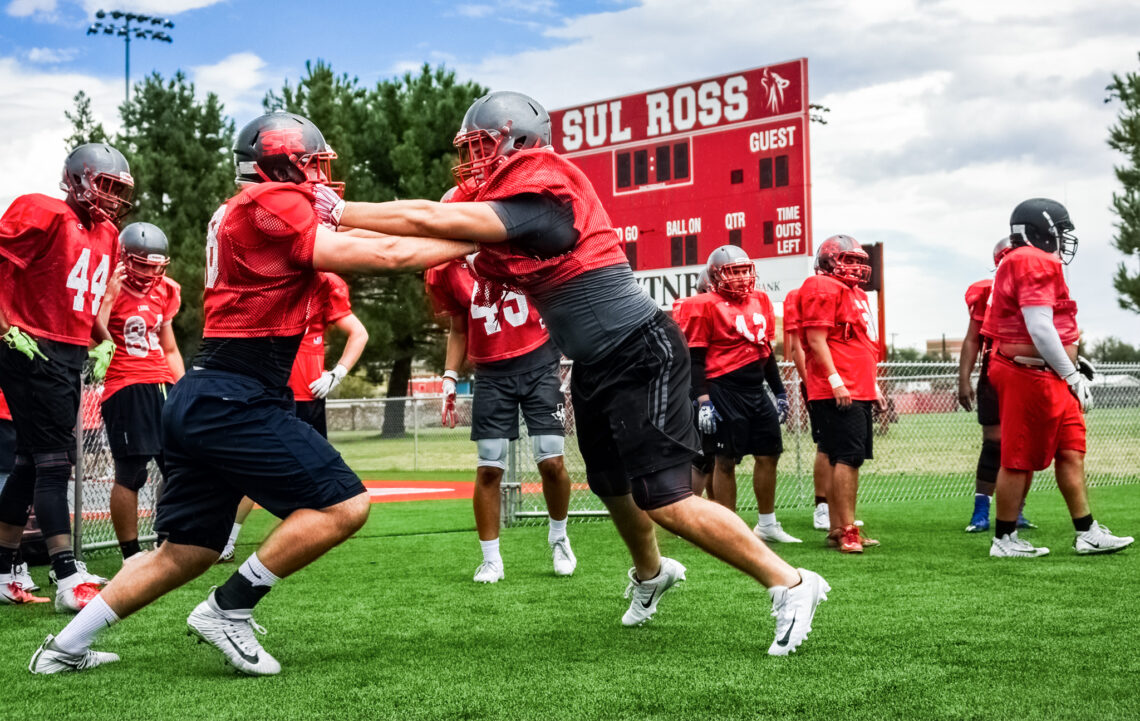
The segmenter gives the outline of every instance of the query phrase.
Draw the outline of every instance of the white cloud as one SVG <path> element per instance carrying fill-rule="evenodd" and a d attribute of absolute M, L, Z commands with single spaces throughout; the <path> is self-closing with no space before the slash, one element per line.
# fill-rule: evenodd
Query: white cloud
<path fill-rule="evenodd" d="M 54 13 L 56 6 L 56 0 L 12 0 L 8 5 L 6 9 L 7 14 L 16 17 L 27 17 L 37 13 L 50 14 Z"/>
<path fill-rule="evenodd" d="M 224 104 L 226 113 L 235 118 L 239 126 L 247 119 L 261 112 L 261 102 L 272 81 L 266 70 L 267 63 L 255 53 L 247 51 L 230 55 L 215 64 L 191 67 L 191 77 L 199 93 L 215 92 Z"/>
<path fill-rule="evenodd" d="M 1116 184 L 1111 165 L 1121 161 L 1104 143 L 1116 109 L 1102 102 L 1110 75 L 1136 68 L 1134 28 L 1140 20 L 1140 6 L 1127 0 L 1103 0 L 1092 14 L 1064 0 L 960 0 L 853 3 L 842 0 L 812 0 L 774 5 L 737 0 L 698 4 L 685 0 L 646 0 L 638 6 L 571 18 L 544 33 L 556 47 L 488 57 L 457 67 L 460 73 L 494 89 L 514 89 L 529 93 L 553 109 L 804 56 L 809 58 L 812 100 L 830 107 L 829 125 L 811 127 L 814 241 L 840 231 L 887 244 L 887 320 L 900 345 L 916 345 L 929 337 L 961 335 L 965 328 L 962 294 L 968 284 L 988 273 L 993 243 L 1008 232 L 1008 212 L 1024 197 L 1051 196 L 1068 205 L 1083 243 L 1069 273 L 1089 336 L 1127 335 L 1137 318 L 1117 308 L 1109 279 L 1120 257 L 1110 245 L 1113 217 L 1107 210 Z"/>
<path fill-rule="evenodd" d="M 41 47 L 29 50 L 25 55 L 26 59 L 30 62 L 44 64 L 54 64 L 67 62 L 75 58 L 78 53 L 77 48 L 51 48 Z"/>
<path fill-rule="evenodd" d="M 109 3 L 105 0 L 82 0 L 82 5 L 87 12 L 93 14 L 96 10 L 113 5 L 115 9 L 131 12 L 168 16 L 217 4 L 224 0 L 117 0 L 113 3 Z"/>
<path fill-rule="evenodd" d="M 482 18 L 488 16 L 494 12 L 495 8 L 490 5 L 480 5 L 464 4 L 456 7 L 456 12 L 461 16 L 471 18 Z"/>

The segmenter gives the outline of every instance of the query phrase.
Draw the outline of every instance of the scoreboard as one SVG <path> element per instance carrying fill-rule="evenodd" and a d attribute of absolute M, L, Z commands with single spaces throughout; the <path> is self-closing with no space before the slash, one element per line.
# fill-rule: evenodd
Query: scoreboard
<path fill-rule="evenodd" d="M 738 245 L 757 261 L 759 283 L 776 301 L 809 274 L 812 255 L 807 80 L 807 59 L 800 59 L 551 112 L 554 148 L 588 175 L 624 243 L 625 251 L 640 283 L 663 308 L 694 292 L 697 277 L 711 251 L 724 243 Z"/>

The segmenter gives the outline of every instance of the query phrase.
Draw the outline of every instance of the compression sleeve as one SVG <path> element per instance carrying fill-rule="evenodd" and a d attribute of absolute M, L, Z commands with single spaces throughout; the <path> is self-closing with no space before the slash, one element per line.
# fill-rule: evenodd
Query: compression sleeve
<path fill-rule="evenodd" d="M 709 391 L 706 373 L 706 358 L 708 349 L 705 347 L 693 347 L 689 349 L 691 360 L 691 380 L 694 393 L 696 396 L 707 395 Z"/>
<path fill-rule="evenodd" d="M 764 368 L 765 378 L 773 394 L 778 395 L 786 392 L 780 374 L 779 367 L 774 354 L 770 354 L 766 360 Z"/>
<path fill-rule="evenodd" d="M 550 196 L 534 193 L 524 193 L 506 199 L 487 201 L 507 230 L 508 242 L 538 258 L 547 259 L 569 252 L 576 244 L 580 235 L 574 225 L 574 216 L 571 204 L 562 202 Z"/>
<path fill-rule="evenodd" d="M 1024 306 L 1021 310 L 1029 334 L 1039 354 L 1052 369 L 1062 378 L 1067 378 L 1076 370 L 1072 362 L 1069 358 L 1053 323 L 1053 310 L 1051 306 Z"/>

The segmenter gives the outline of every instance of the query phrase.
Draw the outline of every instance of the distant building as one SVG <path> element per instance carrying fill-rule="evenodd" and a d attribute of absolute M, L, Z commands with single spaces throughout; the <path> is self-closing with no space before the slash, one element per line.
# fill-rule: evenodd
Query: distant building
<path fill-rule="evenodd" d="M 926 352 L 928 357 L 937 358 L 946 358 L 949 360 L 956 361 L 960 358 L 963 338 L 951 338 L 941 337 L 937 339 L 931 339 L 926 341 Z"/>

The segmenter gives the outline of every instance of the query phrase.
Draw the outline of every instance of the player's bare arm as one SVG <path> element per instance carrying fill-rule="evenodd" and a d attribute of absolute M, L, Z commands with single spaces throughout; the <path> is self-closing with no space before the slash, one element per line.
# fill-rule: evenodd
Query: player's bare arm
<path fill-rule="evenodd" d="M 827 342 L 828 330 L 824 328 L 809 327 L 804 329 L 809 349 L 817 358 L 826 371 L 828 379 L 832 387 L 833 394 L 839 407 L 845 408 L 851 405 L 851 396 L 842 379 L 838 374 Z"/>
<path fill-rule="evenodd" d="M 967 412 L 972 410 L 975 394 L 970 380 L 981 346 L 981 340 L 980 336 L 981 322 L 972 317 L 963 341 L 959 361 L 958 398 L 959 403 Z"/>
<path fill-rule="evenodd" d="M 450 322 L 445 357 L 445 369 L 449 370 L 460 371 L 465 363 L 467 350 L 467 333 L 468 329 L 466 316 L 456 315 L 450 317 Z"/>
<path fill-rule="evenodd" d="M 463 238 L 480 243 L 496 243 L 507 241 L 507 229 L 489 203 L 480 202 L 465 202 L 443 203 L 425 200 L 402 200 L 382 203 L 346 202 L 337 222 L 345 226 L 398 236 L 441 238 Z"/>
<path fill-rule="evenodd" d="M 362 238 L 334 231 L 323 226 L 318 226 L 313 251 L 313 266 L 318 270 L 348 273 L 418 270 L 431 267 L 475 252 L 477 247 L 473 242 L 446 240 L 441 237 L 403 237 L 396 235 L 371 238 Z"/>
<path fill-rule="evenodd" d="M 176 383 L 185 373 L 185 369 L 183 357 L 177 344 L 172 325 L 166 324 L 161 329 L 159 333 L 159 341 L 165 355 L 166 361 Z"/>
<path fill-rule="evenodd" d="M 343 367 L 346 371 L 350 371 L 358 361 L 368 341 L 369 335 L 366 328 L 356 315 L 350 314 L 336 321 L 333 325 L 347 335 L 346 344 L 337 365 Z"/>

